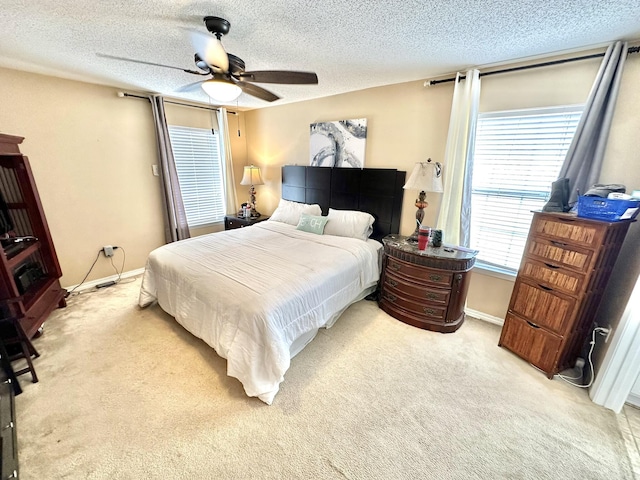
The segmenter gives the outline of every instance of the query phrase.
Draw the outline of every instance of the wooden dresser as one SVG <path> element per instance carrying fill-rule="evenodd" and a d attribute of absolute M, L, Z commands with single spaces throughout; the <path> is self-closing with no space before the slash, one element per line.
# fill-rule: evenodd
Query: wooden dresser
<path fill-rule="evenodd" d="M 499 344 L 526 360 L 546 373 L 549 378 L 566 368 L 573 367 L 587 337 L 591 331 L 602 296 L 631 221 L 609 222 L 579 218 L 570 214 L 536 212 L 533 219 L 520 268 L 514 287 Z"/>
<path fill-rule="evenodd" d="M 395 318 L 416 327 L 446 333 L 456 331 L 464 322 L 464 308 L 469 282 L 468 273 L 474 265 L 477 251 L 458 247 L 445 245 L 437 248 L 429 247 L 423 251 L 418 250 L 416 243 L 408 241 L 407 237 L 399 235 L 389 235 L 383 238 L 384 252 L 383 270 L 381 282 L 380 308 Z"/>

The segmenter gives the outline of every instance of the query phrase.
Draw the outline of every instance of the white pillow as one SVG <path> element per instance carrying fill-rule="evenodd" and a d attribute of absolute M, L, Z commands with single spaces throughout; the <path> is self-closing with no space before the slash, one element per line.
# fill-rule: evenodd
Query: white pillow
<path fill-rule="evenodd" d="M 327 216 L 328 220 L 324 230 L 324 235 L 331 235 L 356 238 L 365 241 L 369 238 L 373 230 L 374 217 L 368 213 L 358 211 L 346 210 L 335 210 L 330 208 Z"/>
<path fill-rule="evenodd" d="M 289 224 L 294 226 L 298 225 L 302 212 L 310 215 L 318 216 L 322 215 L 321 208 L 317 203 L 312 205 L 289 201 L 288 200 L 280 199 L 279 205 L 270 217 L 269 221 L 276 221 Z"/>

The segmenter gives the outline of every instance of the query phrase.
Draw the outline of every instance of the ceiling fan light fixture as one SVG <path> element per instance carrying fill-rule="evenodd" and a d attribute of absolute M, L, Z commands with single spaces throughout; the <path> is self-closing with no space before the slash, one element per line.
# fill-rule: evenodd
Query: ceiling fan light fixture
<path fill-rule="evenodd" d="M 211 79 L 202 83 L 201 87 L 211 98 L 220 102 L 230 102 L 236 99 L 242 93 L 242 89 L 231 81 L 223 79 Z"/>

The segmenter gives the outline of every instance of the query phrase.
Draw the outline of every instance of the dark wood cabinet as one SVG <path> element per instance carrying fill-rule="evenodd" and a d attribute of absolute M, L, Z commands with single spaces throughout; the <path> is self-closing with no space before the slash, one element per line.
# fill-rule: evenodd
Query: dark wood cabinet
<path fill-rule="evenodd" d="M 20 152 L 19 145 L 24 141 L 22 137 L 0 134 L 0 230 L 2 246 L 0 253 L 0 318 L 14 317 L 18 319 L 23 329 L 29 338 L 33 337 L 51 312 L 58 307 L 65 306 L 65 291 L 61 286 L 59 280 L 62 274 L 31 169 L 28 158 Z"/>
<path fill-rule="evenodd" d="M 475 262 L 477 251 L 454 246 L 428 247 L 423 252 L 417 248 L 417 244 L 400 235 L 389 235 L 383 238 L 384 252 L 383 271 L 381 279 L 380 308 L 395 318 L 416 327 L 446 333 L 456 331 L 464 321 L 464 309 L 469 283 L 469 273 Z"/>
<path fill-rule="evenodd" d="M 521 264 L 512 294 L 499 345 L 508 349 L 545 372 L 549 378 L 566 368 L 573 367 L 592 328 L 605 289 L 631 221 L 609 222 L 580 218 L 570 214 L 535 212 Z"/>
<path fill-rule="evenodd" d="M 269 216 L 263 216 L 251 218 L 240 217 L 233 215 L 229 216 L 225 216 L 225 230 L 227 230 L 246 227 L 262 221 L 268 220 Z"/>

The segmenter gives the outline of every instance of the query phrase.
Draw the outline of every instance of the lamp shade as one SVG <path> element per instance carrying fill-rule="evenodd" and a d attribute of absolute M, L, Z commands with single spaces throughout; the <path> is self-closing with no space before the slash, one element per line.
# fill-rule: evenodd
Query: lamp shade
<path fill-rule="evenodd" d="M 261 176 L 260 168 L 252 165 L 244 167 L 243 177 L 240 183 L 242 185 L 260 185 L 264 184 L 263 180 Z"/>
<path fill-rule="evenodd" d="M 442 175 L 442 165 L 438 162 L 433 162 L 430 158 L 425 162 L 420 162 L 416 163 L 412 172 L 407 182 L 403 187 L 405 189 L 409 189 L 428 192 L 443 192 Z"/>
<path fill-rule="evenodd" d="M 234 100 L 242 93 L 242 89 L 231 81 L 226 79 L 218 78 L 213 78 L 205 81 L 201 86 L 204 91 L 213 99 L 222 102 L 229 102 Z"/>

